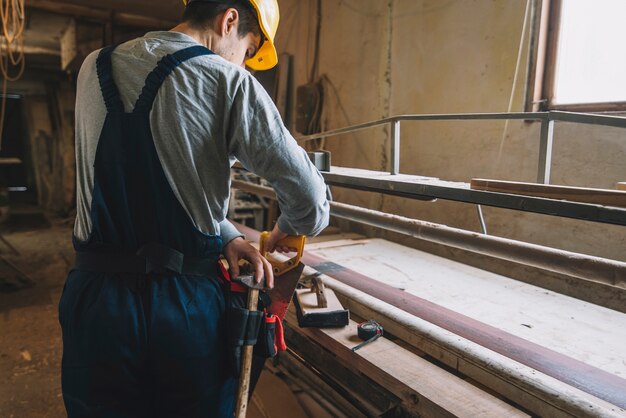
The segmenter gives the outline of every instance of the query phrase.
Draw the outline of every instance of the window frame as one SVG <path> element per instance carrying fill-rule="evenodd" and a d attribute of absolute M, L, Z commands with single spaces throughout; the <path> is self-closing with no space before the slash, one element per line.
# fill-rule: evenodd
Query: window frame
<path fill-rule="evenodd" d="M 525 111 L 530 112 L 557 110 L 585 112 L 597 112 L 626 111 L 626 101 L 590 103 L 558 104 L 554 102 L 555 78 L 560 25 L 562 0 L 534 0 L 532 17 L 529 62 L 528 92 L 526 98 Z"/>

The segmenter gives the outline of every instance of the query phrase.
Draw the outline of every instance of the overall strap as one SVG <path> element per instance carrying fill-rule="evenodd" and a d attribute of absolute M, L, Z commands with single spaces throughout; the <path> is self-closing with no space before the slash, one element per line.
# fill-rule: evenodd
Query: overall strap
<path fill-rule="evenodd" d="M 100 52 L 97 59 L 96 64 L 97 73 L 103 98 L 108 112 L 123 112 L 124 110 L 123 104 L 120 98 L 119 91 L 113 79 L 113 76 L 111 54 L 117 45 L 114 45 L 103 48 Z"/>
<path fill-rule="evenodd" d="M 158 90 L 169 74 L 181 64 L 189 59 L 205 55 L 211 55 L 215 53 L 200 45 L 189 47 L 165 56 L 158 62 L 157 66 L 148 76 L 141 93 L 136 103 L 133 112 L 142 111 L 150 111 Z"/>

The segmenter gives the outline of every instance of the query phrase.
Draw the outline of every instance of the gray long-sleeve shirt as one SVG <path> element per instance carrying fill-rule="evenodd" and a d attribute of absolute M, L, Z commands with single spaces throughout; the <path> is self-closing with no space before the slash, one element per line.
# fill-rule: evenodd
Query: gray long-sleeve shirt
<path fill-rule="evenodd" d="M 166 176 L 174 193 L 198 229 L 205 233 L 221 235 L 225 244 L 240 234 L 226 218 L 230 187 L 230 167 L 238 159 L 244 167 L 268 180 L 276 190 L 282 214 L 278 220 L 279 229 L 289 234 L 317 235 L 328 223 L 329 209 L 323 179 L 285 127 L 275 106 L 263 88 L 249 72 L 216 55 L 193 58 L 180 65 L 164 82 L 157 95 L 150 116 L 150 123 L 157 152 Z M 85 59 L 78 76 L 76 108 L 77 214 L 74 232 L 78 239 L 87 240 L 91 230 L 90 210 L 94 180 L 94 165 L 96 148 L 106 113 L 96 71 L 97 50 Z M 118 46 L 112 54 L 113 75 L 126 111 L 131 111 L 149 73 L 164 55 L 198 44 L 193 38 L 179 32 L 149 32 L 145 36 Z"/>

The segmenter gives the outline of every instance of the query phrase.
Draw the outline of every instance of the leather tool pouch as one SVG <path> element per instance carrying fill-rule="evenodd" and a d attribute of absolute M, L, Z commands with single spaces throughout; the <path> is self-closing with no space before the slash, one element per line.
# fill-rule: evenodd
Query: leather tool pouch
<path fill-rule="evenodd" d="M 264 314 L 264 319 L 262 322 L 257 342 L 254 348 L 254 355 L 259 356 L 265 359 L 275 357 L 277 353 L 275 342 L 276 322 L 276 317 L 273 315 Z"/>
<path fill-rule="evenodd" d="M 245 308 L 247 300 L 247 293 L 230 292 L 230 301 L 228 310 L 226 314 L 228 341 L 228 351 L 230 370 L 234 376 L 239 376 L 241 369 L 243 347 L 246 345 L 254 345 L 254 356 L 264 360 L 269 357 L 273 357 L 276 353 L 274 343 L 275 324 L 271 322 L 267 322 L 264 308 L 270 304 L 269 297 L 265 293 L 261 292 L 259 298 L 258 311 L 250 311 Z"/>

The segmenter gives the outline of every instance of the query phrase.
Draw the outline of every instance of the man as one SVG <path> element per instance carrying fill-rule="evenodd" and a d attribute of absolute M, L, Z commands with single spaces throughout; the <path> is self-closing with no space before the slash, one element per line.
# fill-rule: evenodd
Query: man
<path fill-rule="evenodd" d="M 273 279 L 269 264 L 226 219 L 231 165 L 237 158 L 244 166 L 267 179 L 274 186 L 282 213 L 268 243 L 271 251 L 286 234 L 316 235 L 328 224 L 328 207 L 323 179 L 287 131 L 272 101 L 243 65 L 262 70 L 276 65 L 277 57 L 273 41 L 278 21 L 277 0 L 192 0 L 186 7 L 182 23 L 168 32 L 150 32 L 143 37 L 88 55 L 78 76 L 76 112 L 77 194 L 77 217 L 73 235 L 77 256 L 76 268 L 69 273 L 59 307 L 64 345 L 62 379 L 64 400 L 69 417 L 232 417 L 236 380 L 226 371 L 225 295 L 216 270 L 218 254 L 223 253 L 231 265 L 231 275 L 238 275 L 237 261 L 244 258 L 256 268 L 257 281 L 264 275 L 270 285 Z"/>

